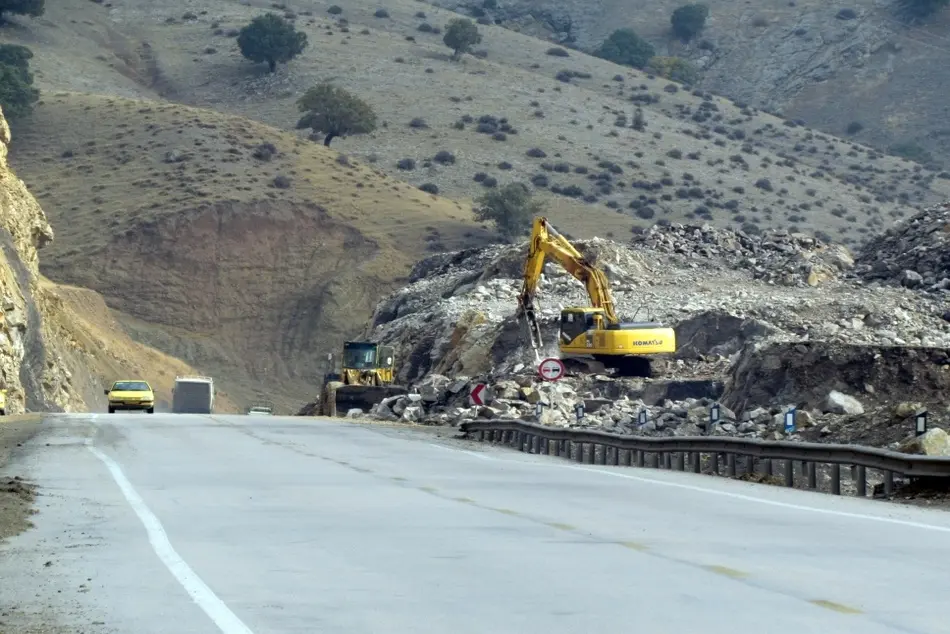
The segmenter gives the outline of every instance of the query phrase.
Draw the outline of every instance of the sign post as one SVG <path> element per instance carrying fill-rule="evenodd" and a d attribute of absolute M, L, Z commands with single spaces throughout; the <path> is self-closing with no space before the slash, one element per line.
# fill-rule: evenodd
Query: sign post
<path fill-rule="evenodd" d="M 470 397 L 475 406 L 479 406 L 484 405 L 484 401 L 482 397 L 482 393 L 487 385 L 479 383 L 475 385 L 472 389 L 470 393 Z"/>
<path fill-rule="evenodd" d="M 925 410 L 917 413 L 915 419 L 915 427 L 916 435 L 919 436 L 924 435 L 927 431 L 927 426 L 928 412 Z"/>
<path fill-rule="evenodd" d="M 719 422 L 720 418 L 720 407 L 719 403 L 714 403 L 710 409 L 710 415 L 708 425 L 707 433 L 712 433 L 716 426 Z"/>
<path fill-rule="evenodd" d="M 538 366 L 538 375 L 545 381 L 556 381 L 564 377 L 565 371 L 565 367 L 563 363 L 559 358 L 545 358 Z"/>
<path fill-rule="evenodd" d="M 793 407 L 785 413 L 784 422 L 785 433 L 788 434 L 794 433 L 796 430 L 796 408 Z"/>

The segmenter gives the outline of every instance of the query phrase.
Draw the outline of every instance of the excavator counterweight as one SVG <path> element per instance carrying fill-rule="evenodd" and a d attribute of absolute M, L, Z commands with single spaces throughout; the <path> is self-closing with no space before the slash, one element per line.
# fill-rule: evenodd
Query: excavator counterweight
<path fill-rule="evenodd" d="M 606 275 L 582 254 L 543 217 L 535 217 L 525 267 L 517 315 L 527 328 L 529 341 L 537 356 L 542 344 L 537 309 L 537 290 L 546 258 L 550 257 L 585 286 L 592 305 L 585 307 L 566 307 L 561 312 L 559 328 L 559 353 L 568 366 L 583 366 L 589 371 L 603 371 L 610 368 L 625 376 L 653 376 L 652 361 L 656 356 L 676 352 L 676 341 L 673 329 L 656 322 L 621 322 L 617 314 Z"/>

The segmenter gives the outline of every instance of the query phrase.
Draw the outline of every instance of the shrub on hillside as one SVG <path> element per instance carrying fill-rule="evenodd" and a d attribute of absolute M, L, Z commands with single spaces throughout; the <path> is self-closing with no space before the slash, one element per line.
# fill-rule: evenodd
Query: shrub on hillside
<path fill-rule="evenodd" d="M 595 50 L 594 55 L 612 62 L 642 69 L 655 54 L 655 49 L 651 44 L 637 35 L 631 28 L 617 29 Z"/>
<path fill-rule="evenodd" d="M 26 15 L 32 17 L 37 17 L 42 16 L 45 12 L 45 0 L 0 0 L 0 24 L 5 23 L 5 14 L 10 13 L 18 15 Z"/>
<path fill-rule="evenodd" d="M 516 182 L 487 193 L 478 199 L 474 212 L 476 219 L 493 223 L 500 234 L 509 239 L 528 233 L 533 217 L 542 212 L 542 206 L 540 202 L 534 200 L 528 188 L 524 184 Z"/>
<path fill-rule="evenodd" d="M 359 134 L 366 134 L 375 130 L 377 122 L 376 115 L 371 106 L 351 93 L 328 82 L 324 82 L 309 89 L 297 102 L 298 110 L 304 113 L 296 125 L 296 129 L 312 128 L 313 132 L 325 134 L 324 145 L 329 146 L 333 138 Z"/>
<path fill-rule="evenodd" d="M 13 119 L 29 114 L 39 97 L 39 91 L 33 87 L 33 76 L 29 69 L 29 61 L 33 56 L 32 51 L 26 47 L 10 44 L 0 44 L 0 105 L 6 118 Z"/>
<path fill-rule="evenodd" d="M 678 57 L 656 56 L 650 59 L 647 64 L 647 71 L 662 77 L 685 84 L 694 84 L 699 78 L 699 70 L 687 61 Z"/>
<path fill-rule="evenodd" d="M 270 72 L 275 72 L 277 63 L 285 63 L 302 53 L 308 44 L 306 33 L 295 30 L 293 24 L 275 13 L 269 13 L 253 19 L 251 23 L 241 29 L 237 41 L 241 54 L 250 61 L 258 63 L 264 62 L 268 64 Z"/>
<path fill-rule="evenodd" d="M 701 32 L 704 27 L 709 11 L 708 7 L 705 4 L 698 3 L 684 5 L 678 8 L 672 13 L 671 18 L 672 29 L 674 34 L 684 40 L 689 40 L 696 35 Z"/>
<path fill-rule="evenodd" d="M 444 44 L 453 50 L 452 59 L 456 61 L 465 53 L 470 52 L 475 45 L 481 42 L 482 37 L 478 30 L 476 25 L 470 20 L 463 18 L 458 18 L 450 21 L 446 26 L 445 34 L 443 38 Z"/>

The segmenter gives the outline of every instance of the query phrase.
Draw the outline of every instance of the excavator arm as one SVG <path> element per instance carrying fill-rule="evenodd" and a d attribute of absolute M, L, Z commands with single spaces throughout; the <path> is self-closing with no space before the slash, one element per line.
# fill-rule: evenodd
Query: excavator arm
<path fill-rule="evenodd" d="M 518 318 L 526 320 L 532 347 L 537 350 L 541 345 L 540 332 L 536 311 L 536 293 L 546 258 L 550 257 L 556 261 L 576 279 L 585 285 L 592 307 L 603 310 L 608 322 L 612 324 L 619 323 L 609 288 L 609 283 L 604 273 L 586 258 L 543 217 L 539 216 L 534 219 L 533 228 L 529 244 L 529 250 L 525 265 L 523 284 L 519 299 Z"/>

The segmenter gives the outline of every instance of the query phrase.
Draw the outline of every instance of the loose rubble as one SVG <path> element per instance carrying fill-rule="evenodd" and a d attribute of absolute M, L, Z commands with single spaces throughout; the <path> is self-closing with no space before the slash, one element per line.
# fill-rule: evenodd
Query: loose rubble
<path fill-rule="evenodd" d="M 883 234 L 868 241 L 861 250 L 855 272 L 867 281 L 881 280 L 936 295 L 942 295 L 945 300 L 950 292 L 950 203 L 932 207 L 888 230 Z M 950 313 L 945 317 L 950 321 Z"/>
<path fill-rule="evenodd" d="M 915 414 L 927 410 L 931 428 L 950 422 L 946 395 L 950 389 L 950 291 L 943 283 L 947 270 L 948 206 L 927 210 L 877 239 L 878 248 L 855 259 L 847 248 L 803 234 L 774 231 L 754 235 L 707 226 L 657 225 L 634 235 L 628 244 L 600 239 L 574 241 L 574 245 L 606 273 L 622 320 L 659 320 L 676 328 L 679 350 L 654 379 L 629 379 L 603 375 L 571 375 L 555 383 L 541 381 L 535 371 L 539 356 L 526 347 L 521 327 L 514 318 L 527 244 L 504 245 L 431 256 L 417 263 L 407 285 L 381 301 L 364 336 L 396 347 L 399 383 L 410 386 L 410 394 L 386 399 L 370 414 L 381 419 L 452 425 L 471 419 L 517 419 L 564 427 L 595 427 L 618 433 L 674 436 L 707 434 L 831 442 L 856 442 L 925 452 L 942 451 L 940 441 L 905 444 L 913 436 Z M 547 263 L 539 290 L 544 348 L 539 357 L 556 356 L 557 317 L 564 306 L 589 304 L 585 288 L 554 263 Z M 484 405 L 474 406 L 468 395 L 476 383 L 486 384 Z M 907 269 L 918 272 L 924 284 L 901 283 Z M 785 429 L 785 414 L 795 407 L 795 429 Z M 719 421 L 710 427 L 710 407 L 719 406 Z"/>

